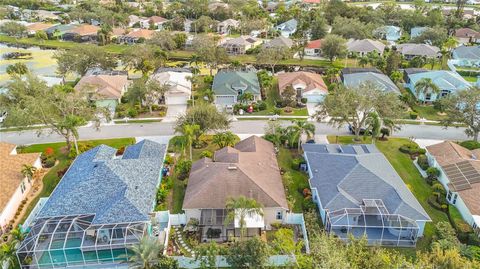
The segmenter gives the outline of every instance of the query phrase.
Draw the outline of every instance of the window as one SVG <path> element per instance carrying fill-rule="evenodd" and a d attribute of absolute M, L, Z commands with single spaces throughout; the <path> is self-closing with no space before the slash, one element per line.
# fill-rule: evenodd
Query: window
<path fill-rule="evenodd" d="M 452 204 L 455 204 L 458 196 L 458 194 L 454 194 Z"/>
<path fill-rule="evenodd" d="M 450 201 L 451 201 L 452 193 L 449 189 L 447 195 L 447 200 Z"/>
<path fill-rule="evenodd" d="M 24 193 L 26 188 L 25 189 L 25 184 L 22 180 L 21 186 L 20 184 L 22 195 Z"/>
<path fill-rule="evenodd" d="M 278 220 L 282 220 L 283 218 L 283 216 L 282 211 L 277 211 L 276 215 L 276 219 Z"/>
<path fill-rule="evenodd" d="M 431 93 L 427 93 L 425 97 L 425 100 L 431 100 L 432 93 L 431 95 Z"/>

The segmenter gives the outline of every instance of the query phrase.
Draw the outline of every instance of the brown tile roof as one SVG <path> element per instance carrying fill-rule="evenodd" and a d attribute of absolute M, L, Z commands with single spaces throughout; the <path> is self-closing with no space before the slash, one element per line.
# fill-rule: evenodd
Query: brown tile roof
<path fill-rule="evenodd" d="M 151 16 L 149 19 L 150 22 L 155 23 L 159 23 L 168 21 L 168 19 L 158 16 Z"/>
<path fill-rule="evenodd" d="M 137 38 L 141 38 L 150 39 L 153 35 L 155 32 L 156 31 L 145 29 L 138 29 L 140 30 L 135 30 L 125 35 L 128 37 Z"/>
<path fill-rule="evenodd" d="M 308 72 L 299 71 L 301 72 L 290 72 L 282 73 L 277 75 L 280 94 L 288 86 L 295 84 L 301 83 L 306 85 L 304 92 L 307 92 L 315 89 L 319 89 L 325 93 L 328 93 L 328 89 L 320 74 Z"/>
<path fill-rule="evenodd" d="M 468 37 L 480 38 L 480 32 L 478 32 L 469 28 L 460 28 L 455 31 L 455 36 L 459 38 L 470 38 Z"/>
<path fill-rule="evenodd" d="M 112 33 L 114 36 L 118 36 L 126 34 L 126 29 L 118 27 L 112 29 Z"/>
<path fill-rule="evenodd" d="M 27 26 L 26 26 L 29 31 L 38 31 L 45 30 L 54 26 L 53 24 L 38 22 L 36 23 L 31 24 Z"/>
<path fill-rule="evenodd" d="M 183 209 L 220 209 L 225 208 L 226 201 L 230 197 L 235 197 L 244 196 L 253 198 L 267 207 L 277 207 L 288 208 L 283 184 L 274 149 L 273 144 L 263 139 L 256 136 L 252 136 L 237 143 L 234 148 L 228 147 L 215 152 L 215 161 L 205 158 L 195 162 L 192 166 L 183 204 Z"/>
<path fill-rule="evenodd" d="M 451 141 L 446 141 L 441 143 L 440 143 L 429 146 L 426 147 L 429 153 L 434 156 L 439 165 L 443 166 L 455 163 L 466 160 L 472 160 L 472 152 L 469 150 Z"/>
<path fill-rule="evenodd" d="M 89 75 L 81 78 L 79 82 L 74 86 L 75 90 L 90 90 L 94 91 L 101 97 L 108 99 L 117 99 L 121 98 L 125 86 L 129 83 L 127 75 Z"/>
<path fill-rule="evenodd" d="M 81 36 L 94 35 L 98 34 L 97 33 L 100 29 L 100 27 L 92 25 L 86 24 L 82 24 L 66 32 L 77 34 Z"/>
<path fill-rule="evenodd" d="M 475 150 L 471 151 L 451 141 L 447 141 L 433 145 L 427 147 L 428 152 L 432 155 L 450 180 L 449 187 L 452 191 L 456 191 L 462 199 L 472 215 L 480 215 L 480 199 L 478 199 L 480 192 L 480 183 L 478 179 L 480 176 L 480 163 L 479 156 L 480 150 Z"/>
<path fill-rule="evenodd" d="M 0 174 L 0 184 L 1 188 L 0 195 L 0 212 L 2 211 L 9 201 L 19 186 L 24 177 L 21 173 L 22 167 L 24 164 L 33 165 L 38 158 L 40 157 L 40 153 L 11 154 L 16 147 L 16 145 L 2 142 L 0 142 L 0 160 L 1 165 Z"/>

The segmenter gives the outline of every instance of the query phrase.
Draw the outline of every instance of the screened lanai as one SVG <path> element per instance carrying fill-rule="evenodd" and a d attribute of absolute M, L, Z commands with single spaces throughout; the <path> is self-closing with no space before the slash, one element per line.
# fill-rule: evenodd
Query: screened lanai
<path fill-rule="evenodd" d="M 148 234 L 148 222 L 138 222 L 96 225 L 91 225 L 94 215 L 74 215 L 72 216 L 63 216 L 38 219 L 30 229 L 26 239 L 22 243 L 17 252 L 18 257 L 21 264 L 21 268 L 52 268 L 59 267 L 117 263 L 128 261 L 129 253 L 128 247 L 138 243 L 142 237 Z"/>
<path fill-rule="evenodd" d="M 367 199 L 363 201 L 363 205 L 358 208 L 346 208 L 326 213 L 326 230 L 331 233 L 346 241 L 349 240 L 349 235 L 353 235 L 356 239 L 364 235 L 366 236 L 369 244 L 376 244 L 386 246 L 415 246 L 418 236 L 419 228 L 416 222 L 404 216 L 397 214 L 390 214 L 384 204 L 382 200 L 376 199 Z"/>

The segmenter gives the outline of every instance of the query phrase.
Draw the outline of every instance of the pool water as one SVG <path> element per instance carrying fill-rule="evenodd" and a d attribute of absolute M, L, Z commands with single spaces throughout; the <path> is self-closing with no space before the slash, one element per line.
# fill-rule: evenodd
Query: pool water
<path fill-rule="evenodd" d="M 79 247 L 81 243 L 81 239 L 72 239 L 67 241 L 66 248 L 70 248 L 65 250 L 59 249 L 55 250 L 56 247 L 59 248 L 64 245 L 62 240 L 52 242 L 51 249 L 50 251 L 44 251 L 39 259 L 39 267 L 41 268 L 64 267 L 68 265 L 80 265 L 84 264 L 84 258 L 86 263 L 103 263 L 122 262 L 128 260 L 125 252 L 125 248 L 91 251 L 84 251 L 82 256 L 82 252 Z"/>

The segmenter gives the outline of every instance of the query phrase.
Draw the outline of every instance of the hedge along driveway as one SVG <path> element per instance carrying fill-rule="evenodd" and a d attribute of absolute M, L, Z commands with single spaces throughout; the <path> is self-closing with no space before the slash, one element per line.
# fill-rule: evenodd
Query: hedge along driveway
<path fill-rule="evenodd" d="M 432 193 L 431 187 L 424 179 L 413 163 L 409 155 L 400 152 L 399 147 L 407 143 L 411 143 L 410 140 L 403 138 L 389 138 L 388 141 L 377 141 L 375 145 L 383 153 L 410 190 L 415 196 L 432 220 L 432 222 L 426 224 L 424 233 L 424 237 L 417 242 L 417 250 L 426 250 L 430 245 L 432 237 L 435 231 L 435 224 L 441 221 L 449 222 L 447 214 L 432 207 L 428 202 L 428 198 Z M 344 144 L 351 143 L 353 136 L 340 136 L 338 142 Z M 336 136 L 328 136 L 329 143 L 335 143 Z M 366 143 L 371 142 L 370 138 Z"/>

